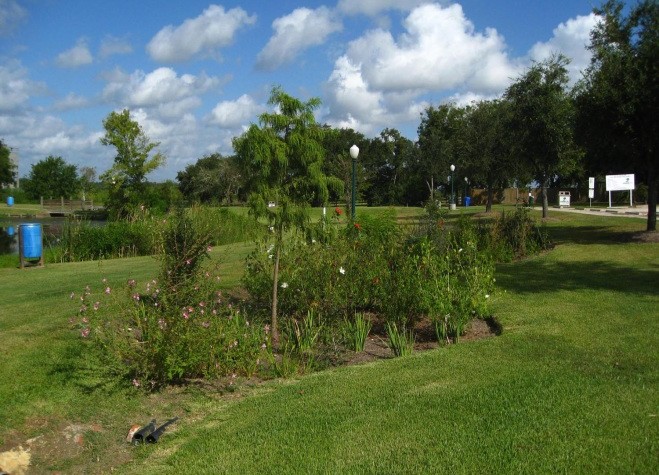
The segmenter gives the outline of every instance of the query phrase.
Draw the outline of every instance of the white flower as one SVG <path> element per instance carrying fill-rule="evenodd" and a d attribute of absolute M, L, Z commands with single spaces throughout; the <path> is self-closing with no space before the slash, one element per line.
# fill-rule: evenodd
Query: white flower
<path fill-rule="evenodd" d="M 461 247 L 458 251 L 458 253 L 461 253 L 463 250 Z"/>
<path fill-rule="evenodd" d="M 486 299 L 489 299 L 490 297 L 489 293 L 488 295 L 487 293 L 485 296 Z"/>
<path fill-rule="evenodd" d="M 311 242 L 313 243 L 311 244 L 313 244 L 317 243 L 316 242 L 315 238 L 314 240 L 313 238 Z"/>
<path fill-rule="evenodd" d="M 344 275 L 346 271 L 345 270 L 343 267 L 340 267 L 339 272 L 343 275 Z"/>
<path fill-rule="evenodd" d="M 284 289 L 288 288 L 288 283 L 286 282 L 282 282 L 280 286 L 281 286 L 282 289 Z"/>

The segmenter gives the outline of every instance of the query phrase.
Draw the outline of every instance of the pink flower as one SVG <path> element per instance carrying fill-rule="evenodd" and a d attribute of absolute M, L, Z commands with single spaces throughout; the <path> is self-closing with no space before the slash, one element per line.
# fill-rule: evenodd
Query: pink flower
<path fill-rule="evenodd" d="M 133 386 L 138 387 L 142 386 L 141 385 L 140 381 L 137 379 L 133 379 L 132 382 Z"/>
<path fill-rule="evenodd" d="M 166 327 L 166 323 L 164 319 L 160 318 L 158 321 L 158 326 L 159 324 L 160 329 L 164 329 Z"/>
<path fill-rule="evenodd" d="M 202 326 L 205 328 L 209 328 L 210 327 L 210 323 L 206 321 L 204 322 L 202 322 Z"/>
<path fill-rule="evenodd" d="M 139 301 L 140 299 L 140 295 L 138 293 L 134 293 L 132 297 L 135 301 Z"/>
<path fill-rule="evenodd" d="M 189 259 L 186 260 L 186 265 L 190 265 L 191 264 L 191 260 Z"/>
<path fill-rule="evenodd" d="M 136 283 L 135 279 L 130 279 L 129 281 L 128 279 L 128 283 L 127 281 L 129 287 L 133 287 L 137 284 Z"/>
<path fill-rule="evenodd" d="M 98 310 L 100 306 L 100 302 L 98 301 L 93 304 L 93 308 L 96 312 Z"/>
<path fill-rule="evenodd" d="M 199 304 L 200 307 L 205 307 L 205 302 L 203 301 L 202 300 Z"/>
<path fill-rule="evenodd" d="M 183 313 L 183 318 L 187 320 L 188 318 L 189 320 L 190 315 L 185 310 Z"/>
<path fill-rule="evenodd" d="M 75 296 L 75 292 L 71 292 L 70 297 L 70 299 L 73 299 Z"/>
<path fill-rule="evenodd" d="M 104 292 L 106 293 L 104 294 L 109 294 L 111 293 L 111 289 L 110 287 L 106 287 Z"/>
<path fill-rule="evenodd" d="M 81 335 L 83 338 L 87 338 L 88 337 L 90 333 L 90 329 L 88 328 L 84 328 L 82 329 L 81 330 Z"/>
<path fill-rule="evenodd" d="M 206 252 L 211 252 L 212 250 L 212 246 L 208 245 L 206 250 L 208 251 Z"/>
<path fill-rule="evenodd" d="M 82 320 L 82 322 L 86 324 L 90 322 L 89 321 L 87 317 L 83 317 Z"/>

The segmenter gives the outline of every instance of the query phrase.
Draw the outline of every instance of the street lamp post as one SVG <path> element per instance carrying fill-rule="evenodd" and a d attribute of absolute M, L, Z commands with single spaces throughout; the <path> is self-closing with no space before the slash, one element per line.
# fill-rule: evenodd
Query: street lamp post
<path fill-rule="evenodd" d="M 349 150 L 352 161 L 352 185 L 351 208 L 351 217 L 354 221 L 356 209 L 356 166 L 357 158 L 359 154 L 359 149 L 356 145 L 352 145 Z"/>
<path fill-rule="evenodd" d="M 451 176 L 451 199 L 450 208 L 451 210 L 455 210 L 456 208 L 454 192 L 454 184 L 453 173 L 455 170 L 455 165 L 451 164 L 450 166 Z"/>
<path fill-rule="evenodd" d="M 467 206 L 468 187 L 469 183 L 469 182 L 467 177 L 464 177 L 465 185 L 465 191 L 463 205 L 466 206 Z"/>

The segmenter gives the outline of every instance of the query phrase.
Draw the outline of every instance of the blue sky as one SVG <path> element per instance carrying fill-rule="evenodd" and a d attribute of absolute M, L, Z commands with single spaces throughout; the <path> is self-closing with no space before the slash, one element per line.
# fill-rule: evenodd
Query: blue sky
<path fill-rule="evenodd" d="M 373 138 L 385 128 L 396 128 L 413 141 L 424 108 L 450 101 L 461 104 L 497 96 L 532 63 L 560 52 L 572 58 L 570 75 L 575 82 L 589 62 L 588 34 L 596 22 L 592 0 L 474 0 L 452 1 L 396 0 L 273 1 L 251 0 L 218 2 L 196 1 L 0 0 L 0 137 L 19 154 L 19 176 L 28 175 L 31 165 L 49 155 L 61 156 L 71 164 L 94 167 L 99 175 L 111 166 L 114 150 L 101 145 L 102 121 L 111 111 L 127 108 L 167 158 L 167 165 L 150 176 L 152 180 L 175 179 L 176 173 L 208 153 L 232 154 L 231 141 L 266 110 L 269 91 L 276 84 L 298 98 L 320 97 L 323 103 L 317 114 L 318 121 L 338 127 L 351 127 Z"/>

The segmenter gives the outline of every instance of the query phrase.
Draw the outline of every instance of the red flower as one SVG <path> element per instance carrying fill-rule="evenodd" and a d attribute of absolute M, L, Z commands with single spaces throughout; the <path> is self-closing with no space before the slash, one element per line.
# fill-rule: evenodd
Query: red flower
<path fill-rule="evenodd" d="M 355 229 L 359 231 L 361 230 L 361 225 L 357 222 L 355 222 L 354 225 Z"/>
<path fill-rule="evenodd" d="M 337 216 L 341 216 L 343 212 L 341 208 L 337 207 L 335 208 L 335 212 Z"/>

